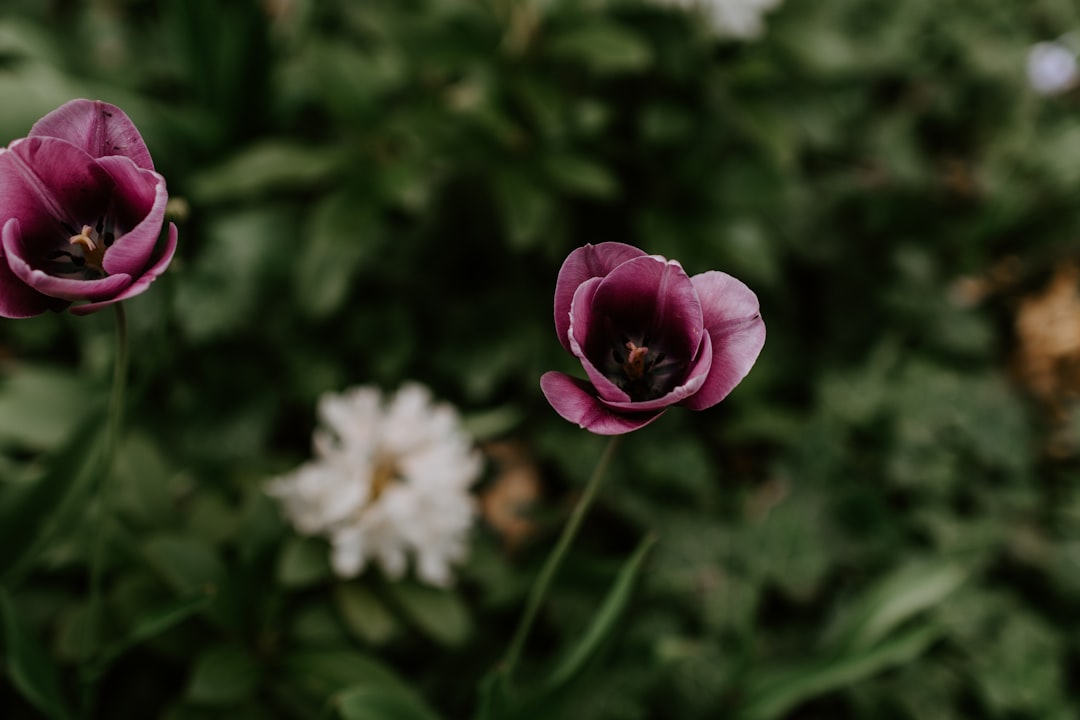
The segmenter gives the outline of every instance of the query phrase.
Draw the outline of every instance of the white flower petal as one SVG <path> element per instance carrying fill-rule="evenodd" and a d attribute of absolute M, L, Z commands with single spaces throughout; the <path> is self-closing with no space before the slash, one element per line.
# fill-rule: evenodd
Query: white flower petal
<path fill-rule="evenodd" d="M 451 567 L 466 557 L 466 536 L 475 516 L 474 501 L 469 489 L 481 472 L 483 460 L 464 431 L 455 408 L 434 401 L 428 388 L 411 382 L 385 401 L 377 390 L 369 387 L 354 388 L 341 394 L 329 393 L 320 398 L 318 409 L 320 424 L 313 437 L 315 459 L 290 474 L 269 482 L 266 492 L 280 501 L 287 516 L 300 533 L 329 536 L 332 545 L 331 564 L 338 576 L 355 577 L 373 559 L 391 579 L 405 575 L 411 558 L 419 579 L 443 587 L 452 581 Z M 396 471 L 388 484 L 385 468 Z"/>

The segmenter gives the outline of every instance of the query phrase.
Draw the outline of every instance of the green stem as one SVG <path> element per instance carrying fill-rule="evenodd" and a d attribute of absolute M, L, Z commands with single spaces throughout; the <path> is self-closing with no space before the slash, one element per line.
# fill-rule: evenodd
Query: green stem
<path fill-rule="evenodd" d="M 555 547 L 545 562 L 537 579 L 530 591 L 525 610 L 502 664 L 502 672 L 505 678 L 510 679 L 523 651 L 526 640 L 537 613 L 547 593 L 548 588 L 574 539 L 599 487 L 601 481 L 611 461 L 618 443 L 618 436 L 613 436 L 609 441 L 588 482 L 561 534 Z"/>
<path fill-rule="evenodd" d="M 126 315 L 122 302 L 112 305 L 115 309 L 116 339 L 112 386 L 106 420 L 106 428 L 97 485 L 98 520 L 90 559 L 90 590 L 88 614 L 85 629 L 88 648 L 93 648 L 93 652 L 85 660 L 83 676 L 83 708 L 86 718 L 93 715 L 94 693 L 98 674 L 94 660 L 98 645 L 104 640 L 104 626 L 103 581 L 107 528 L 111 507 L 111 477 L 123 421 L 129 349 Z"/>

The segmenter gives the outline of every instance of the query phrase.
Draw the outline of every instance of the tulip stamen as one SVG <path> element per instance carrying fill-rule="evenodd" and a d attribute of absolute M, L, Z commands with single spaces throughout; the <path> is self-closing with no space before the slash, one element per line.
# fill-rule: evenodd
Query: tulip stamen
<path fill-rule="evenodd" d="M 83 225 L 80 232 L 69 237 L 69 245 L 81 247 L 83 264 L 104 273 L 103 262 L 105 253 L 107 249 L 107 238 L 102 238 L 99 231 L 95 231 L 95 228 L 89 225 Z M 98 227 L 103 226 L 99 220 Z"/>

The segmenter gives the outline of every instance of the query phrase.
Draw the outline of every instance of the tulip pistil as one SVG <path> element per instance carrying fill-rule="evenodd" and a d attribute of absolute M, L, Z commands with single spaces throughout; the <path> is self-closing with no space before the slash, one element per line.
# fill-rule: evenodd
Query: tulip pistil
<path fill-rule="evenodd" d="M 676 370 L 682 367 L 681 363 L 667 360 L 666 353 L 649 348 L 649 337 L 643 338 L 640 344 L 623 336 L 618 345 L 614 346 L 611 354 L 612 364 L 608 366 L 607 376 L 619 387 L 629 394 L 634 401 L 654 399 L 667 393 L 671 388 Z"/>
<path fill-rule="evenodd" d="M 73 267 L 65 272 L 73 272 L 92 279 L 108 275 L 104 267 L 104 259 L 106 252 L 115 240 L 115 233 L 102 217 L 95 226 L 83 224 L 80 229 L 61 221 L 61 226 L 69 235 L 66 247 L 71 249 L 55 249 L 48 257 L 52 260 L 61 260 L 66 263 L 70 262 Z"/>
<path fill-rule="evenodd" d="M 82 247 L 82 257 L 85 265 L 104 272 L 103 261 L 106 248 L 104 242 L 101 238 L 97 238 L 97 234 L 92 226 L 83 225 L 81 231 L 69 238 L 69 245 L 78 245 Z"/>
<path fill-rule="evenodd" d="M 635 345 L 632 341 L 628 341 L 624 345 L 629 352 L 627 358 L 622 364 L 622 368 L 623 372 L 628 379 L 632 381 L 639 380 L 646 372 L 646 361 L 648 353 L 648 347 Z"/>

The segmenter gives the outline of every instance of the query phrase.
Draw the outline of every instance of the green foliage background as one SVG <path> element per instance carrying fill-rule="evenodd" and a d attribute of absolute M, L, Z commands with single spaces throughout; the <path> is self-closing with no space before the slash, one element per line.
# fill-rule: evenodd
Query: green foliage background
<path fill-rule="evenodd" d="M 179 208 L 181 247 L 169 272 L 127 307 L 132 329 L 131 401 L 113 497 L 117 512 L 102 529 L 87 497 L 63 502 L 97 443 L 112 364 L 112 315 L 54 315 L 0 324 L 0 624 L 3 646 L 0 704 L 5 718 L 75 717 L 88 659 L 99 683 L 94 718 L 468 718 L 476 710 L 477 684 L 505 650 L 530 582 L 604 442 L 558 419 L 538 390 L 542 371 L 575 369 L 552 333 L 551 297 L 560 261 L 582 243 L 620 240 L 681 261 L 690 274 L 721 268 L 757 291 L 769 336 L 756 368 L 724 404 L 703 413 L 672 412 L 624 444 L 528 649 L 524 684 L 538 686 L 589 624 L 624 561 L 648 532 L 658 537 L 616 630 L 558 696 L 514 717 L 637 720 L 649 718 L 1076 718 L 1076 681 L 1080 658 L 1080 480 L 1075 452 L 1047 452 L 1052 423 L 1010 376 L 1015 300 L 1076 254 L 1080 215 L 1080 108 L 1076 93 L 1045 99 L 1026 87 L 1023 64 L 1030 44 L 1080 29 L 1080 9 L 1067 0 L 789 0 L 767 18 L 767 34 L 751 43 L 719 39 L 693 14 L 637 0 L 85 0 L 9 0 L 0 16 L 0 141 L 22 137 L 37 118 L 74 96 L 118 103 L 138 124 Z M 321 544 L 296 538 L 261 487 L 307 458 L 317 396 L 360 383 L 393 388 L 415 378 L 461 408 L 478 438 L 521 441 L 543 473 L 537 536 L 513 553 L 481 524 L 456 589 L 447 593 L 367 574 L 347 583 L 330 578 Z M 110 562 L 103 576 L 107 632 L 87 637 L 87 548 L 103 532 Z M 986 272 L 1008 257 L 1020 268 L 1011 290 L 973 307 L 956 301 L 956 280 Z M 34 544 L 52 522 L 52 541 Z"/>

